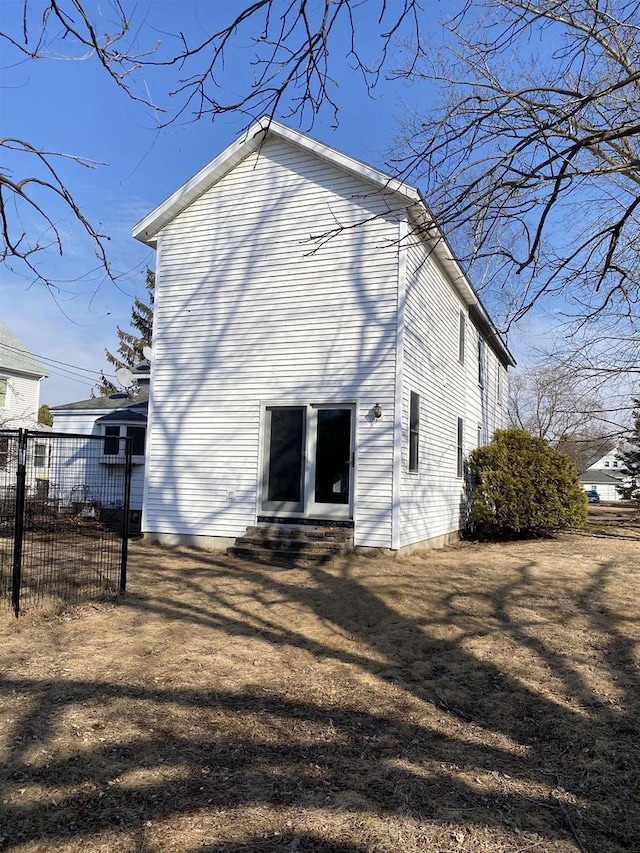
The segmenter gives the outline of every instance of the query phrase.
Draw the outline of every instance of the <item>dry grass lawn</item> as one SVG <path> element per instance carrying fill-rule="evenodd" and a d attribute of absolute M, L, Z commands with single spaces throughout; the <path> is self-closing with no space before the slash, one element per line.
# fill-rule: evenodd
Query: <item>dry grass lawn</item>
<path fill-rule="evenodd" d="M 351 557 L 314 569 L 278 569 L 189 550 L 167 551 L 137 543 L 131 550 L 129 590 L 121 600 L 22 616 L 1 615 L 0 765 L 2 774 L 0 849 L 26 853 L 37 851 L 144 853 L 375 852 L 379 851 L 613 853 L 639 850 L 640 813 L 638 780 L 640 680 L 640 536 L 631 526 L 617 539 L 614 528 L 535 542 L 461 546 L 399 560 Z"/>

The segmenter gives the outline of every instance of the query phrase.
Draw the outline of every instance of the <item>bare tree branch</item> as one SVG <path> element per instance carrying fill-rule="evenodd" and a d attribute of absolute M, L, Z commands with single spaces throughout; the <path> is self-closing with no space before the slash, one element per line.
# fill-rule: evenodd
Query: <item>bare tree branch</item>
<path fill-rule="evenodd" d="M 544 295 L 560 295 L 576 308 L 582 322 L 605 316 L 636 318 L 640 284 L 640 126 L 637 108 L 640 97 L 640 3 L 621 0 L 577 0 L 549 3 L 542 0 L 490 0 L 466 3 L 464 10 L 448 23 L 449 40 L 441 51 L 421 44 L 421 61 L 416 65 L 413 52 L 400 76 L 437 85 L 443 96 L 436 110 L 416 116 L 404 140 L 405 154 L 394 162 L 404 177 L 426 180 L 431 205 L 437 218 L 444 223 L 458 253 L 473 267 L 499 256 L 503 260 L 501 284 L 514 274 L 521 277 L 519 304 L 512 306 L 510 321 L 523 317 Z"/>
<path fill-rule="evenodd" d="M 111 275 L 105 243 L 109 238 L 95 229 L 82 212 L 55 166 L 55 160 L 68 160 L 86 168 L 95 168 L 97 164 L 80 157 L 36 148 L 26 141 L 7 137 L 0 139 L 0 150 L 27 155 L 29 161 L 34 160 L 41 167 L 44 177 L 31 174 L 25 177 L 13 179 L 4 168 L 0 170 L 0 263 L 22 262 L 33 275 L 34 281 L 49 282 L 41 274 L 32 257 L 46 246 L 53 244 L 61 256 L 64 250 L 62 237 L 59 228 L 48 211 L 51 197 L 60 200 L 89 237 L 99 262 L 107 274 Z M 37 232 L 38 238 L 34 241 L 29 235 L 35 231 L 35 226 L 22 229 L 22 211 L 33 212 L 44 226 L 44 233 L 40 227 Z M 9 210 L 12 206 L 17 215 L 9 216 Z"/>
<path fill-rule="evenodd" d="M 0 32 L 0 39 L 25 58 L 33 60 L 54 59 L 97 60 L 109 78 L 129 98 L 163 116 L 159 127 L 237 112 L 249 121 L 263 114 L 295 119 L 310 126 L 323 108 L 328 108 L 337 123 L 340 107 L 334 70 L 344 62 L 343 46 L 346 38 L 348 63 L 361 77 L 368 92 L 373 89 L 387 66 L 389 47 L 402 32 L 417 41 L 422 10 L 418 0 L 405 0 L 392 4 L 384 0 L 259 0 L 241 5 L 224 26 L 199 41 L 191 41 L 184 33 L 170 34 L 162 41 L 143 42 L 153 31 L 153 5 L 148 13 L 149 22 L 143 27 L 135 26 L 136 4 L 107 0 L 95 9 L 82 0 L 22 0 L 20 23 L 12 29 Z M 101 265 L 110 274 L 102 236 L 92 227 L 54 165 L 62 157 L 89 166 L 83 158 L 45 150 L 29 140 L 8 139 L 0 147 L 34 156 L 47 175 L 45 179 L 23 172 L 16 178 L 8 165 L 1 166 L 0 205 L 0 261 L 23 266 L 36 281 L 46 280 L 37 263 L 43 242 L 30 223 L 23 226 L 19 208 L 29 209 L 44 225 L 49 240 L 61 254 L 64 250 L 62 235 L 45 197 L 58 197 L 92 240 Z M 251 44 L 254 76 L 236 98 L 229 95 L 238 87 L 226 85 L 225 66 L 227 52 L 247 43 Z M 364 17 L 375 15 L 376 36 L 372 43 L 370 26 L 365 37 L 360 31 Z M 151 96 L 146 74 L 159 81 L 160 98 Z"/>

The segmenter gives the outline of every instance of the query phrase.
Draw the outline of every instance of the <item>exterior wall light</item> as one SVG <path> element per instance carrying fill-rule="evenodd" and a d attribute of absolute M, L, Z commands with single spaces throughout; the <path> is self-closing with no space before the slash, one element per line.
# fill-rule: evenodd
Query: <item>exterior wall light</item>
<path fill-rule="evenodd" d="M 376 403 L 373 408 L 373 413 L 376 420 L 377 420 L 381 418 L 383 413 L 379 403 Z"/>

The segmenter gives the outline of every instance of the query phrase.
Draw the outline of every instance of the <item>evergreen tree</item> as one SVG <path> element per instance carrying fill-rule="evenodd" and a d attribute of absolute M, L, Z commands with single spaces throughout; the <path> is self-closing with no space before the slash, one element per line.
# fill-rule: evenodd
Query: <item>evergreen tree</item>
<path fill-rule="evenodd" d="M 621 472 L 625 480 L 625 484 L 616 488 L 623 498 L 634 500 L 640 504 L 640 399 L 635 399 L 634 404 L 633 418 L 634 426 L 628 439 L 629 449 L 618 453 L 618 460 L 622 463 Z"/>
<path fill-rule="evenodd" d="M 42 404 L 39 408 L 38 413 L 38 423 L 44 425 L 53 426 L 53 417 L 50 411 L 50 407 L 46 404 Z"/>
<path fill-rule="evenodd" d="M 127 332 L 118 327 L 117 332 L 119 343 L 117 354 L 112 354 L 109 350 L 105 350 L 105 355 L 108 362 L 116 370 L 122 367 L 133 368 L 144 359 L 143 348 L 151 345 L 152 341 L 153 312 L 155 281 L 155 275 L 151 270 L 147 269 L 145 286 L 148 292 L 148 301 L 146 302 L 139 298 L 135 298 L 132 309 L 131 331 Z M 98 396 L 107 396 L 121 390 L 105 376 L 103 371 L 98 388 Z"/>

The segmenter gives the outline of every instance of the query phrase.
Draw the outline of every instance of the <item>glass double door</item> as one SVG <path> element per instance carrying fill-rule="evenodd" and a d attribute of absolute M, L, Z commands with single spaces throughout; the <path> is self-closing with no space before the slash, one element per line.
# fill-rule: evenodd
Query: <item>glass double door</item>
<path fill-rule="evenodd" d="M 327 518 L 350 518 L 352 505 L 353 471 L 353 406 L 308 405 L 280 407 L 268 406 L 265 412 L 265 446 L 262 491 L 262 511 L 274 514 L 289 514 Z"/>

